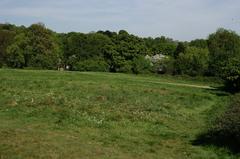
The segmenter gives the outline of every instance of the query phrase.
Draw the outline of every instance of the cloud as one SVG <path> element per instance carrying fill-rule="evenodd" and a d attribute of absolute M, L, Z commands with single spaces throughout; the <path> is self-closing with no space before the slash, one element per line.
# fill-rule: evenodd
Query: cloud
<path fill-rule="evenodd" d="M 51 28 L 59 32 L 78 31 L 83 32 L 87 32 L 99 30 L 111 30 L 116 31 L 121 29 L 125 29 L 132 33 L 142 36 L 158 36 L 165 35 L 180 40 L 189 40 L 197 38 L 205 38 L 210 33 L 216 30 L 217 28 L 222 27 L 239 31 L 240 24 L 233 21 L 232 19 L 240 19 L 240 1 L 232 0 L 165 0 L 87 0 L 89 1 L 81 0 L 27 0 L 0 0 L 0 21 L 8 21 L 12 23 L 28 25 L 35 22 L 41 21 Z"/>

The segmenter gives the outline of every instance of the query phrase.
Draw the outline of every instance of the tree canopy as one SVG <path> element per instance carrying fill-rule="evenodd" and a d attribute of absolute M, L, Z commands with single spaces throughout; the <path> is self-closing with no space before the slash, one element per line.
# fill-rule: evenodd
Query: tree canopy
<path fill-rule="evenodd" d="M 17 26 L 10 24 L 0 24 L 0 67 L 5 66 L 16 68 L 22 68 L 29 67 L 47 69 L 56 69 L 60 67 L 66 68 L 73 71 L 98 71 L 113 72 L 136 73 L 150 73 L 148 72 L 175 74 L 195 76 L 215 76 L 226 80 L 226 86 L 235 90 L 240 90 L 240 68 L 239 64 L 240 58 L 240 36 L 235 32 L 224 29 L 219 29 L 214 33 L 209 35 L 208 39 L 198 39 L 188 42 L 174 41 L 173 39 L 162 36 L 154 38 L 144 38 L 133 35 L 124 30 L 120 30 L 119 32 L 101 31 L 86 33 L 73 32 L 67 33 L 57 33 L 47 28 L 41 22 L 27 27 L 21 26 Z M 152 63 L 147 57 L 156 57 L 160 57 L 157 62 Z"/>

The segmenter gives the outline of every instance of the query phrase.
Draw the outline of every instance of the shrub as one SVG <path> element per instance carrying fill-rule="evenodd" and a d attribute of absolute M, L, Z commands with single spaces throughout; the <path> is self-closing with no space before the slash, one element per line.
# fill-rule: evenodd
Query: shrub
<path fill-rule="evenodd" d="M 122 61 L 119 66 L 119 67 L 116 72 L 125 73 L 132 73 L 132 61 Z"/>
<path fill-rule="evenodd" d="M 198 140 L 199 141 L 205 144 L 213 144 L 219 146 L 227 147 L 234 151 L 235 152 L 240 152 L 240 94 L 234 96 L 229 106 L 225 112 L 217 118 L 213 124 L 205 134 L 201 135 L 200 136 Z"/>
<path fill-rule="evenodd" d="M 240 91 L 240 64 L 239 62 L 240 58 L 232 58 L 230 59 L 229 59 L 226 65 L 222 68 L 222 72 L 221 76 L 225 81 L 225 86 L 228 91 L 233 91 L 235 92 Z"/>
<path fill-rule="evenodd" d="M 146 73 L 149 72 L 150 68 L 151 68 L 151 64 L 149 60 L 145 59 L 143 56 L 139 56 L 133 59 L 132 68 L 133 73 L 138 74 L 142 73 Z"/>

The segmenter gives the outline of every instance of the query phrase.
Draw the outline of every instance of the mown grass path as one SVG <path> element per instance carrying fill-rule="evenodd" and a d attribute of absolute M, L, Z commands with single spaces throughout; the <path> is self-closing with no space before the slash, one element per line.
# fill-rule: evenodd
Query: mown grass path
<path fill-rule="evenodd" d="M 211 84 L 207 82 L 201 82 L 201 84 L 198 80 L 198 84 L 193 84 L 186 83 L 190 81 L 182 81 L 178 79 L 174 80 L 175 77 L 173 76 L 171 80 L 176 82 L 167 82 L 168 78 L 165 77 L 167 76 L 159 77 L 161 78 L 155 77 L 156 78 L 152 77 L 140 76 L 129 75 L 117 74 L 108 74 L 96 73 L 86 72 L 82 72 L 82 74 L 94 75 L 94 76 L 98 75 L 103 76 L 112 75 L 116 75 L 115 79 L 116 78 L 120 78 L 124 79 L 131 80 L 138 82 L 145 82 L 157 84 L 170 85 L 176 86 L 191 87 L 196 88 L 209 89 L 216 90 L 216 87 L 208 85 L 205 84 Z M 218 86 L 218 84 L 215 85 Z M 212 82 L 211 85 L 213 84 Z M 191 82 L 193 82 L 192 80 Z M 204 84 L 206 85 L 203 85 Z"/>

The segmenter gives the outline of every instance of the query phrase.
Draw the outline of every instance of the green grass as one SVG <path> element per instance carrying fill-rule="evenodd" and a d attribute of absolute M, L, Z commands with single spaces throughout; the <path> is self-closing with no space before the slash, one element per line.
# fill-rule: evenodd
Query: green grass
<path fill-rule="evenodd" d="M 9 70 L 2 69 L 0 72 L 0 158 L 90 158 L 143 158 L 178 159 L 191 158 L 202 159 L 209 158 L 213 159 L 226 158 L 238 158 L 238 156 L 233 155 L 226 150 L 217 148 L 212 146 L 193 146 L 192 142 L 198 134 L 205 130 L 209 120 L 224 109 L 224 105 L 228 102 L 229 97 L 226 93 L 215 90 L 170 84 L 169 83 L 177 83 L 192 84 L 204 86 L 219 86 L 211 82 L 201 81 L 163 76 L 156 77 L 150 76 L 138 76 L 121 74 L 99 73 L 60 72 L 54 71 Z"/>

